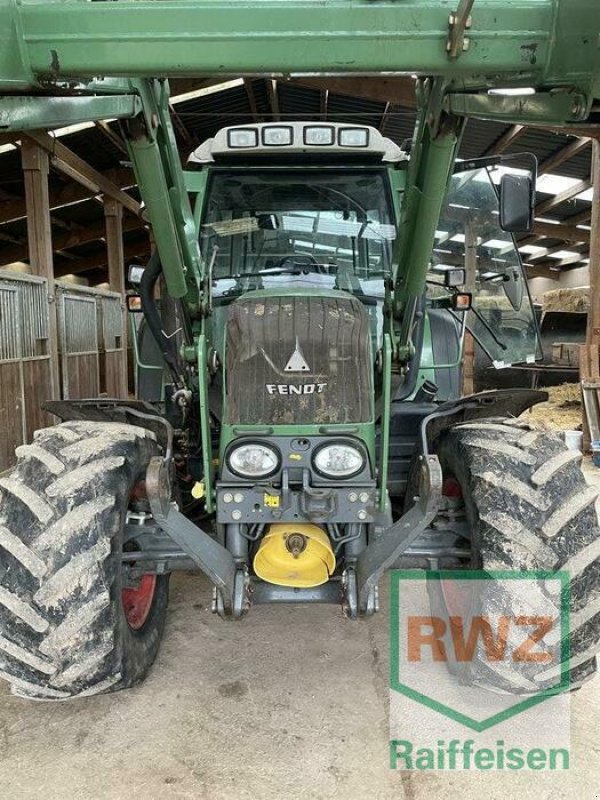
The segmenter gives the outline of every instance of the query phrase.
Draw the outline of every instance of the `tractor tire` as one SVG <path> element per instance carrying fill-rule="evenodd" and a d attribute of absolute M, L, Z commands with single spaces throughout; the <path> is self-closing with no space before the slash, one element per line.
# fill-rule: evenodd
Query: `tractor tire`
<path fill-rule="evenodd" d="M 487 571 L 567 571 L 570 579 L 570 689 L 576 689 L 596 671 L 596 655 L 600 649 L 600 532 L 596 507 L 597 489 L 588 485 L 580 468 L 581 454 L 567 449 L 561 438 L 546 431 L 535 430 L 521 421 L 495 418 L 464 423 L 450 429 L 441 437 L 437 450 L 444 478 L 458 484 L 470 532 L 472 555 L 471 569 Z M 526 662 L 489 661 L 484 656 L 480 642 L 473 661 L 448 665 L 463 684 L 480 686 L 503 693 L 528 694 L 552 688 L 560 681 L 561 666 Z M 511 581 L 491 583 L 477 598 L 477 614 L 496 614 L 523 601 L 510 594 Z M 447 620 L 457 608 L 443 589 L 444 581 L 430 580 L 428 586 L 433 613 L 444 611 Z M 548 593 L 541 580 L 534 592 L 541 591 L 540 602 L 551 602 L 557 617 L 560 612 L 560 593 Z M 463 605 L 474 601 L 462 598 Z"/>
<path fill-rule="evenodd" d="M 9 682 L 13 693 L 31 699 L 48 700 L 87 696 L 130 687 L 144 678 L 155 658 L 164 628 L 168 596 L 168 576 L 143 575 L 138 585 L 125 586 L 122 565 L 123 533 L 132 491 L 143 492 L 145 472 L 150 458 L 160 451 L 152 432 L 126 424 L 73 421 L 35 432 L 33 444 L 18 447 L 16 467 L 0 476 L 0 676 Z"/>

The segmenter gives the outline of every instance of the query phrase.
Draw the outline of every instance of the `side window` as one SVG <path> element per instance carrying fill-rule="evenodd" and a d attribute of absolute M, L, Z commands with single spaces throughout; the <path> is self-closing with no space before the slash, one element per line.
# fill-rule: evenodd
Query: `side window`
<path fill-rule="evenodd" d="M 536 325 L 519 254 L 511 234 L 503 231 L 499 226 L 498 197 L 488 169 L 479 169 L 456 174 L 452 178 L 445 207 L 441 216 L 430 266 L 428 293 L 430 297 L 444 293 L 443 284 L 444 271 L 461 266 L 465 269 L 466 281 L 462 290 L 473 293 L 473 311 L 469 312 L 467 325 L 483 349 L 497 367 L 535 360 L 538 354 L 538 341 Z"/>

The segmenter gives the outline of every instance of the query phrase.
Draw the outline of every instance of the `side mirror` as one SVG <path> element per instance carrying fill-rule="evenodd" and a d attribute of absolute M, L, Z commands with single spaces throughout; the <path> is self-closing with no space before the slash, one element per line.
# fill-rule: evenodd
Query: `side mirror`
<path fill-rule="evenodd" d="M 507 173 L 502 176 L 500 183 L 500 226 L 502 230 L 511 233 L 529 233 L 533 231 L 534 217 L 535 185 L 531 175 L 519 175 Z"/>

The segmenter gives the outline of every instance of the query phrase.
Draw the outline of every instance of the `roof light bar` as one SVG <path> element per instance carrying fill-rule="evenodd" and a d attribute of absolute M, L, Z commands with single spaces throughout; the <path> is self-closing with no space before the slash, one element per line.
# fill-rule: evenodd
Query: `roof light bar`
<path fill-rule="evenodd" d="M 311 146 L 329 146 L 334 144 L 335 138 L 335 132 L 332 126 L 308 126 L 304 128 L 304 144 Z"/>
<path fill-rule="evenodd" d="M 290 126 L 271 126 L 262 128 L 262 144 L 266 146 L 282 146 L 291 145 L 293 142 L 293 128 Z"/>
<path fill-rule="evenodd" d="M 339 130 L 338 139 L 339 145 L 343 147 L 352 147 L 357 148 L 368 147 L 369 143 L 369 132 L 368 128 L 362 128 L 354 127 L 352 128 L 343 128 Z"/>
<path fill-rule="evenodd" d="M 233 149 L 250 148 L 258 146 L 258 131 L 254 128 L 237 128 L 228 131 L 228 146 Z"/>

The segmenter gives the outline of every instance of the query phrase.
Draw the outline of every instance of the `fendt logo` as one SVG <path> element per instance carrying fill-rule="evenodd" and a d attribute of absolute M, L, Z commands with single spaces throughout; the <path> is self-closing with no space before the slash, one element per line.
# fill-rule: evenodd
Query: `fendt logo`
<path fill-rule="evenodd" d="M 468 621 L 461 616 L 449 616 L 447 621 L 440 617 L 424 616 L 408 616 L 408 660 L 412 662 L 423 661 L 423 648 L 429 648 L 434 661 L 443 661 L 472 662 L 480 642 L 486 660 L 492 662 L 504 661 L 508 658 L 517 663 L 531 662 L 536 663 L 550 663 L 553 659 L 553 653 L 547 650 L 535 650 L 537 644 L 542 641 L 558 622 L 558 618 L 520 615 L 516 617 L 501 615 L 495 620 L 489 617 L 476 615 Z M 512 626 L 518 629 L 517 636 L 522 635 L 523 639 L 522 643 L 512 648 L 509 647 L 509 635 Z M 445 641 L 449 633 L 452 651 L 450 659 Z"/>
<path fill-rule="evenodd" d="M 276 383 L 266 384 L 266 389 L 269 395 L 304 395 L 321 394 L 327 386 L 326 381 L 302 384 Z M 305 358 L 299 343 L 298 337 L 296 337 L 296 344 L 294 350 L 283 369 L 283 373 L 310 373 L 311 369 Z M 263 349 L 263 355 L 275 372 L 282 374 Z"/>
<path fill-rule="evenodd" d="M 390 689 L 390 766 L 395 769 L 568 769 L 569 762 L 569 584 L 567 573 L 450 571 L 426 572 L 416 570 L 391 572 Z"/>
<path fill-rule="evenodd" d="M 274 394 L 287 395 L 301 395 L 320 394 L 324 390 L 328 383 L 311 383 L 309 384 L 266 384 L 267 392 L 272 395 Z"/>
<path fill-rule="evenodd" d="M 295 349 L 284 368 L 284 372 L 310 372 L 310 368 L 301 350 L 298 338 L 296 336 L 296 345 Z"/>

